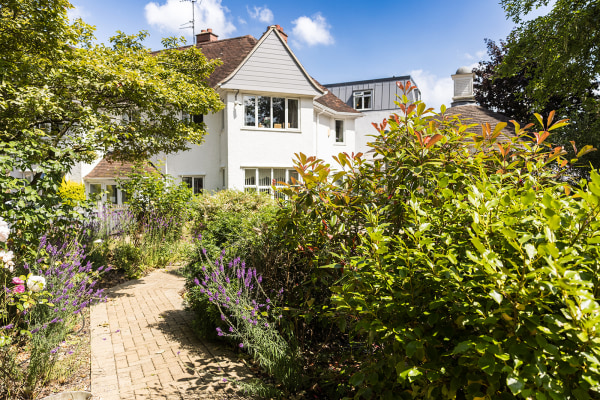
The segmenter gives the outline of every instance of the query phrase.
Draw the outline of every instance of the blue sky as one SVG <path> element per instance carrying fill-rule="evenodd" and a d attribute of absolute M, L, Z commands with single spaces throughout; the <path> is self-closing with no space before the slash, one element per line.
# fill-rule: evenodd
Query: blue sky
<path fill-rule="evenodd" d="M 496 40 L 506 37 L 513 27 L 513 22 L 507 20 L 497 0 L 466 0 L 455 2 L 445 0 L 415 1 L 321 1 L 307 0 L 301 1 L 199 0 L 195 3 L 196 30 L 210 28 L 222 38 L 250 35 L 259 38 L 268 25 L 280 24 L 288 34 L 290 46 L 309 73 L 323 84 L 328 83 L 406 75 L 412 75 L 423 94 L 423 100 L 436 108 L 451 101 L 452 83 L 450 76 L 460 65 L 474 66 L 478 61 L 487 57 L 484 38 Z M 185 36 L 191 44 L 192 29 L 180 29 L 181 25 L 192 19 L 192 3 L 187 0 L 71 0 L 76 9 L 70 11 L 71 17 L 80 17 L 86 22 L 96 26 L 97 41 L 104 42 L 118 30 L 131 33 L 146 29 L 150 34 L 145 45 L 153 49 L 161 49 L 160 38 L 167 36 Z"/>

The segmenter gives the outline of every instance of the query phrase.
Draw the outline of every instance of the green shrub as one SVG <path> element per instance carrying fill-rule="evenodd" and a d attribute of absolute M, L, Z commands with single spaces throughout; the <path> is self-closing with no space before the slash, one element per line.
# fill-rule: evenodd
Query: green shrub
<path fill-rule="evenodd" d="M 143 253 L 141 248 L 131 243 L 119 242 L 112 251 L 112 262 L 115 268 L 121 269 L 130 278 L 139 278 L 146 272 L 143 263 L 142 265 Z"/>
<path fill-rule="evenodd" d="M 599 398 L 600 387 L 600 307 L 598 303 L 600 175 L 594 171 L 590 182 L 581 181 L 576 189 L 564 183 L 570 165 L 562 159 L 563 149 L 545 145 L 549 132 L 565 124 L 562 120 L 552 126 L 552 114 L 539 132 L 530 133 L 515 124 L 515 137 L 498 140 L 503 123 L 493 129 L 483 125 L 483 135 L 471 134 L 458 118 L 429 112 L 421 102 L 411 106 L 404 95 L 399 105 L 405 116 L 393 116 L 377 127 L 379 132 L 372 143 L 375 159 L 366 163 L 361 155 L 339 154 L 339 173 L 321 161 L 300 155 L 296 167 L 304 183 L 285 188 L 291 204 L 281 212 L 291 239 L 304 249 L 326 246 L 331 254 L 319 253 L 319 262 L 336 261 L 325 268 L 342 275 L 331 287 L 333 306 L 324 314 L 343 331 L 347 331 L 357 351 L 352 354 L 357 363 L 342 370 L 355 390 L 354 398 L 494 399 L 498 398 L 579 399 Z M 591 149 L 585 147 L 579 156 Z"/>

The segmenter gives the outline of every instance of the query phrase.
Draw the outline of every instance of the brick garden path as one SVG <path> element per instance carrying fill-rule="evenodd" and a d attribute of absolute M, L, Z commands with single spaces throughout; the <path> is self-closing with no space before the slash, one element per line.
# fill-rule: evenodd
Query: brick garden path
<path fill-rule="evenodd" d="M 92 372 L 91 383 L 94 400 L 165 399 L 240 399 L 234 393 L 230 383 L 224 383 L 223 379 L 243 379 L 249 377 L 247 369 L 227 350 L 214 344 L 201 341 L 193 333 L 190 325 L 193 315 L 183 309 L 183 301 L 179 293 L 184 285 L 184 279 L 175 271 L 158 270 L 142 279 L 127 282 L 109 289 L 107 302 L 93 306 L 91 312 L 91 364 Z"/>

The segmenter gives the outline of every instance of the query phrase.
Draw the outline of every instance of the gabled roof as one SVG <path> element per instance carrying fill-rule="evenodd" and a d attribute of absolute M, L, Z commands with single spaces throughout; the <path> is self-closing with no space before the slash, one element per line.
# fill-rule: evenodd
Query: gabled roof
<path fill-rule="evenodd" d="M 202 50 L 203 54 L 209 59 L 221 59 L 222 65 L 218 66 L 209 78 L 209 83 L 211 87 L 215 87 L 219 84 L 224 82 L 233 75 L 250 56 L 260 43 L 260 41 L 249 35 L 239 37 L 200 43 L 196 44 L 196 47 Z M 323 94 L 315 99 L 316 102 L 336 112 L 356 114 L 362 114 L 349 106 L 330 92 L 307 73 L 297 59 L 285 41 L 281 37 L 281 35 L 275 27 L 270 27 L 261 38 L 263 41 L 271 31 L 275 32 L 287 48 L 295 61 L 306 75 L 308 80 Z M 188 46 L 181 49 L 192 47 Z"/>

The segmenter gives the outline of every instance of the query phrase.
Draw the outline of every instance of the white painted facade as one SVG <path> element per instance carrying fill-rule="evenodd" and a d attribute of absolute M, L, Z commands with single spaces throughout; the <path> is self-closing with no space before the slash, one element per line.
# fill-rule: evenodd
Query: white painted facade
<path fill-rule="evenodd" d="M 334 165 L 333 156 L 341 152 L 355 153 L 355 119 L 361 117 L 361 113 L 338 112 L 314 101 L 327 91 L 317 84 L 307 73 L 292 52 L 276 27 L 270 27 L 253 49 L 234 71 L 217 85 L 216 89 L 225 105 L 223 110 L 215 114 L 203 116 L 208 134 L 201 145 L 191 145 L 188 151 L 159 156 L 152 160 L 156 165 L 161 165 L 164 172 L 180 180 L 184 179 L 188 182 L 201 181 L 202 190 L 215 191 L 225 189 L 249 190 L 249 185 L 255 185 L 257 190 L 266 191 L 272 182 L 284 180 L 289 182 L 293 172 L 293 160 L 297 152 L 310 156 L 314 155 Z M 257 122 L 251 127 L 246 119 L 246 99 L 253 97 L 258 105 L 260 98 L 271 98 L 271 104 L 285 99 L 285 122 L 276 123 L 273 108 L 268 122 L 271 127 L 258 123 L 259 109 L 257 104 L 255 114 Z M 85 181 L 88 190 L 91 182 L 86 181 L 83 169 L 80 173 L 72 174 L 72 179 L 77 176 Z M 290 103 L 298 105 L 298 114 L 292 113 Z M 84 169 L 89 172 L 93 167 L 88 166 Z M 297 115 L 297 121 L 291 114 Z M 336 119 L 338 130 L 336 136 Z"/>

